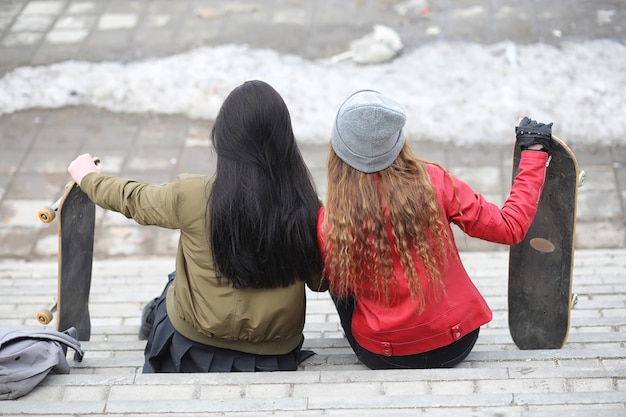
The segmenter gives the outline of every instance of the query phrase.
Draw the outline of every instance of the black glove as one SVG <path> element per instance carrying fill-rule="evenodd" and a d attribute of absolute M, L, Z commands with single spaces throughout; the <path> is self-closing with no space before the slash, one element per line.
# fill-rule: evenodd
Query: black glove
<path fill-rule="evenodd" d="M 551 128 L 553 123 L 546 124 L 540 123 L 526 117 L 524 117 L 516 128 L 516 138 L 521 150 L 526 150 L 530 145 L 539 144 L 543 147 L 541 150 L 547 152 L 550 150 L 551 140 Z"/>

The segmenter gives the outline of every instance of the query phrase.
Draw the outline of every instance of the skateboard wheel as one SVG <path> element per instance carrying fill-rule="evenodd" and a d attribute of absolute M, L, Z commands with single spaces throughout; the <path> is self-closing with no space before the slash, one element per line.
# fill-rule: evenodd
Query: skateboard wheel
<path fill-rule="evenodd" d="M 52 320 L 53 319 L 53 315 L 51 311 L 47 309 L 43 309 L 36 314 L 38 322 L 44 325 L 45 325 L 49 324 Z"/>
<path fill-rule="evenodd" d="M 586 179 L 586 172 L 583 170 L 581 170 L 579 174 L 579 178 L 578 185 L 580 188 L 584 183 Z"/>
<path fill-rule="evenodd" d="M 49 206 L 45 206 L 47 207 L 44 207 L 38 211 L 38 216 L 41 221 L 45 223 L 49 223 L 53 221 L 56 217 L 56 213 L 54 209 Z"/>
<path fill-rule="evenodd" d="M 572 296 L 571 300 L 570 309 L 572 309 L 577 305 L 578 301 L 578 295 L 574 293 Z"/>

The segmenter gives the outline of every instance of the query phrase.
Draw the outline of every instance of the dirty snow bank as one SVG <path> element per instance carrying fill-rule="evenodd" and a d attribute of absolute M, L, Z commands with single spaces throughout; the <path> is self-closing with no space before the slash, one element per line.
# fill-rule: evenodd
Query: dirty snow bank
<path fill-rule="evenodd" d="M 90 105 L 116 112 L 170 114 L 181 114 L 200 119 L 214 118 L 224 98 L 232 88 L 249 79 L 262 79 L 274 86 L 284 98 L 290 109 L 297 138 L 303 142 L 326 142 L 336 110 L 346 96 L 361 88 L 375 89 L 393 97 L 404 105 L 408 114 L 407 131 L 411 138 L 464 144 L 475 143 L 507 143 L 511 138 L 512 128 L 520 115 L 555 123 L 554 133 L 572 143 L 595 143 L 610 144 L 626 142 L 626 46 L 613 41 L 591 41 L 583 43 L 568 43 L 559 48 L 541 44 L 523 46 L 504 43 L 488 46 L 470 43 L 438 43 L 421 47 L 385 64 L 360 66 L 350 62 L 310 61 L 294 56 L 281 55 L 271 50 L 254 50 L 242 45 L 205 47 L 169 57 L 125 64 L 112 62 L 94 63 L 69 61 L 47 66 L 17 68 L 0 79 L 0 115 L 32 108 L 55 108 L 74 105 Z"/>

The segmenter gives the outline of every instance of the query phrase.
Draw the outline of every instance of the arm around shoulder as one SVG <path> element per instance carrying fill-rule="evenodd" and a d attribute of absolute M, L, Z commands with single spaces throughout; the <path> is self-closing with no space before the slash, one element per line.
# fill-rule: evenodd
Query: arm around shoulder
<path fill-rule="evenodd" d="M 329 283 L 327 279 L 323 275 L 319 274 L 315 274 L 312 276 L 307 278 L 306 283 L 309 289 L 315 292 L 326 292 L 329 288 Z"/>

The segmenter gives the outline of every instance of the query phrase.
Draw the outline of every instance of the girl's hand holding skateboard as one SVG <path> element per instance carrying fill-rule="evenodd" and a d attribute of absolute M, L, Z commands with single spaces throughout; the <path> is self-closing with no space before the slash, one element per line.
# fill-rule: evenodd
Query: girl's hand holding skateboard
<path fill-rule="evenodd" d="M 533 150 L 538 150 L 547 152 L 550 150 L 551 140 L 551 133 L 552 123 L 546 124 L 537 122 L 525 116 L 519 123 L 515 130 L 516 132 L 516 138 L 522 150 L 530 149 Z"/>
<path fill-rule="evenodd" d="M 79 156 L 69 164 L 68 171 L 72 177 L 75 182 L 80 186 L 81 181 L 86 174 L 93 172 L 98 173 L 102 173 L 102 165 L 98 163 L 99 161 L 94 159 L 90 154 L 86 153 Z"/>

